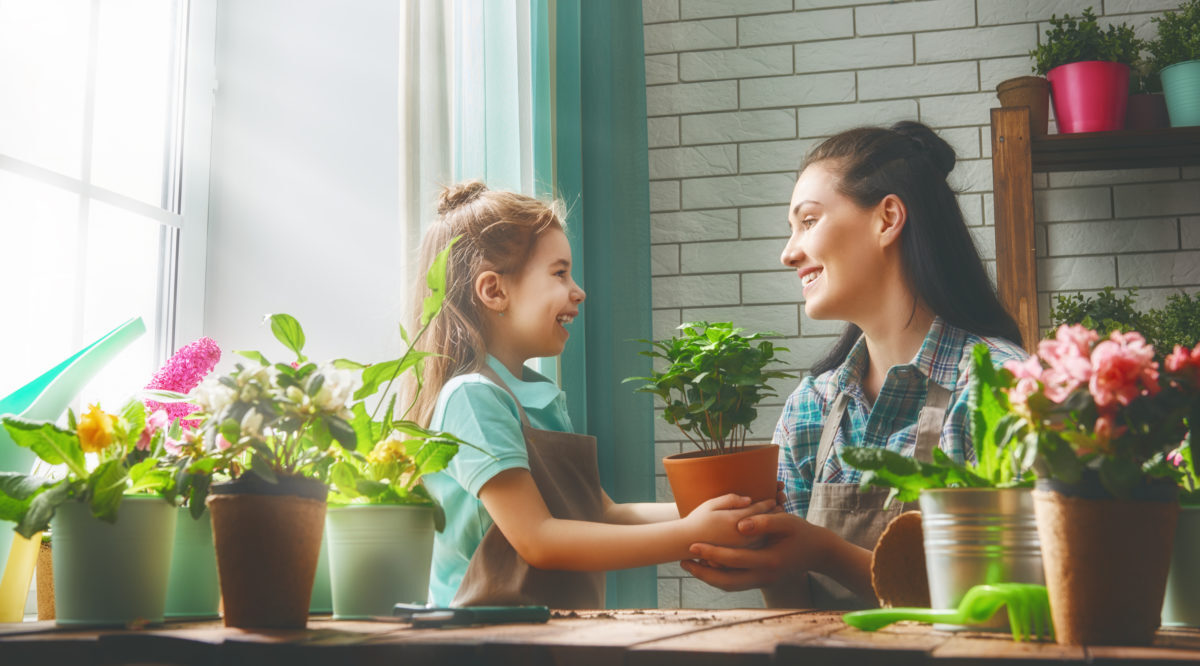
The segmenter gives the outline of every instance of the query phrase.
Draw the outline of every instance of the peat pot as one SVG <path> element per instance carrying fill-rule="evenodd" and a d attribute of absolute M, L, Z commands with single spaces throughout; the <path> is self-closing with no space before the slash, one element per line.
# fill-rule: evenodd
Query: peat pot
<path fill-rule="evenodd" d="M 933 608 L 956 608 L 967 591 L 975 585 L 1008 582 L 1044 584 L 1044 573 L 1031 488 L 954 488 L 925 490 L 919 496 L 931 604 Z M 1008 630 L 1007 613 L 999 612 L 983 628 Z"/>
<path fill-rule="evenodd" d="M 997 96 L 1002 107 L 1017 107 L 1024 106 L 1029 108 L 1030 114 L 1031 135 L 1035 137 L 1045 137 L 1048 132 L 1049 108 L 1049 84 L 1045 78 L 1034 76 L 1023 76 L 1003 81 L 997 85 Z"/>

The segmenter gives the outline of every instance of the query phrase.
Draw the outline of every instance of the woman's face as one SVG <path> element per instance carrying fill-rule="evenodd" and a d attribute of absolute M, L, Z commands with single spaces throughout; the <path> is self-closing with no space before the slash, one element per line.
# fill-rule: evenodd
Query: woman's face
<path fill-rule="evenodd" d="M 808 166 L 799 176 L 791 199 L 788 218 L 791 235 L 781 257 L 783 264 L 796 270 L 801 282 L 806 312 L 812 319 L 832 319 L 855 322 L 859 320 L 859 314 L 872 307 L 872 295 L 879 291 L 881 249 L 873 231 L 874 210 L 861 208 L 853 201 L 837 191 L 838 175 L 821 161 Z"/>

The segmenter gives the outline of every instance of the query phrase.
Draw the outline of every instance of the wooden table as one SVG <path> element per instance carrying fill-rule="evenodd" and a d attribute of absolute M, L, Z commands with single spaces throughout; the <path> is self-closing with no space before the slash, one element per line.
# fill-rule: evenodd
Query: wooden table
<path fill-rule="evenodd" d="M 573 666 L 683 664 L 687 666 L 714 664 L 826 664 L 1089 663 L 1200 663 L 1200 630 L 1161 629 L 1154 648 L 1069 648 L 1047 643 L 1015 643 L 1005 634 L 936 631 L 926 625 L 902 623 L 871 634 L 847 627 L 836 612 L 789 610 L 624 610 L 556 613 L 548 624 L 487 626 L 441 629 L 414 629 L 405 623 L 353 622 L 314 618 L 304 631 L 249 631 L 224 628 L 219 622 L 175 623 L 139 630 L 84 631 L 55 628 L 52 622 L 0 625 L 0 664 L 185 664 L 189 665 L 244 664 L 332 664 L 340 666 L 383 664 L 561 664 Z"/>

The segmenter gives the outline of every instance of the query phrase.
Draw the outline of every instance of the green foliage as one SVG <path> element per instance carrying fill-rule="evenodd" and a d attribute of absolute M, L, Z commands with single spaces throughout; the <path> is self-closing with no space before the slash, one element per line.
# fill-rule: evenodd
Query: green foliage
<path fill-rule="evenodd" d="M 1034 454 L 1021 438 L 1022 431 L 1019 419 L 1010 412 L 1010 405 L 1002 389 L 1012 386 L 1012 373 L 994 368 L 987 346 L 980 344 L 973 349 L 972 364 L 972 379 L 969 388 L 970 423 L 976 461 L 965 465 L 952 460 L 939 448 L 934 449 L 932 462 L 926 463 L 890 450 L 866 447 L 847 447 L 842 453 L 843 459 L 853 467 L 864 471 L 860 484 L 861 488 L 882 487 L 891 488 L 888 500 L 897 499 L 905 503 L 916 500 L 921 490 L 947 488 L 993 488 L 1026 487 L 1032 484 L 1031 468 Z"/>
<path fill-rule="evenodd" d="M 1063 324 L 1080 324 L 1098 333 L 1101 338 L 1106 338 L 1114 331 L 1126 332 L 1138 331 L 1154 349 L 1160 361 L 1178 345 L 1192 348 L 1200 341 L 1200 298 L 1181 292 L 1170 296 L 1165 307 L 1141 312 L 1135 305 L 1136 289 L 1131 289 L 1123 296 L 1117 298 L 1112 287 L 1107 287 L 1094 297 L 1086 297 L 1082 294 L 1058 296 L 1051 313 L 1052 330 Z"/>
<path fill-rule="evenodd" d="M 660 342 L 639 340 L 653 348 L 639 353 L 665 362 L 666 368 L 647 377 L 630 377 L 623 381 L 646 381 L 636 391 L 657 395 L 666 406 L 663 416 L 667 422 L 677 426 L 690 441 L 702 450 L 723 453 L 743 447 L 749 426 L 757 416 L 756 406 L 763 398 L 775 395 L 767 384 L 767 380 L 794 377 L 787 372 L 766 370 L 767 365 L 777 362 L 774 353 L 788 349 L 778 347 L 758 333 L 745 336 L 729 322 L 720 323 L 695 322 L 679 325 L 682 335 Z"/>
<path fill-rule="evenodd" d="M 1191 60 L 1200 59 L 1200 0 L 1185 0 L 1176 11 L 1170 11 L 1150 19 L 1158 25 L 1158 37 L 1146 45 L 1158 70 L 1170 65 Z"/>
<path fill-rule="evenodd" d="M 1146 313 L 1144 334 L 1149 342 L 1153 344 L 1161 357 L 1170 353 L 1177 344 L 1192 349 L 1200 340 L 1200 299 L 1183 292 L 1170 296 L 1166 305 L 1160 309 L 1153 309 Z"/>
<path fill-rule="evenodd" d="M 1118 26 L 1112 25 L 1102 31 L 1090 6 L 1078 20 L 1067 13 L 1061 19 L 1054 14 L 1049 22 L 1052 27 L 1046 31 L 1043 43 L 1029 53 L 1035 60 L 1034 72 L 1044 76 L 1052 69 L 1061 65 L 1084 61 L 1107 61 L 1121 63 L 1132 66 L 1137 60 L 1144 43 L 1136 37 L 1132 28 L 1123 23 Z"/>

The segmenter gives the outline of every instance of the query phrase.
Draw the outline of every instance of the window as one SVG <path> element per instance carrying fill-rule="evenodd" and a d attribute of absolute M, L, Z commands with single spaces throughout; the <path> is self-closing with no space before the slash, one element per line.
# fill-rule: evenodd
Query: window
<path fill-rule="evenodd" d="M 148 381 L 153 371 L 175 347 L 176 298 L 183 231 L 204 222 L 184 215 L 184 128 L 190 4 L 188 0 L 8 0 L 0 3 L 0 249 L 0 289 L 4 326 L 0 327 L 0 396 L 6 395 L 129 318 L 142 316 L 148 331 L 108 366 L 79 396 L 113 408 Z M 191 158 L 187 169 L 208 166 Z"/>

